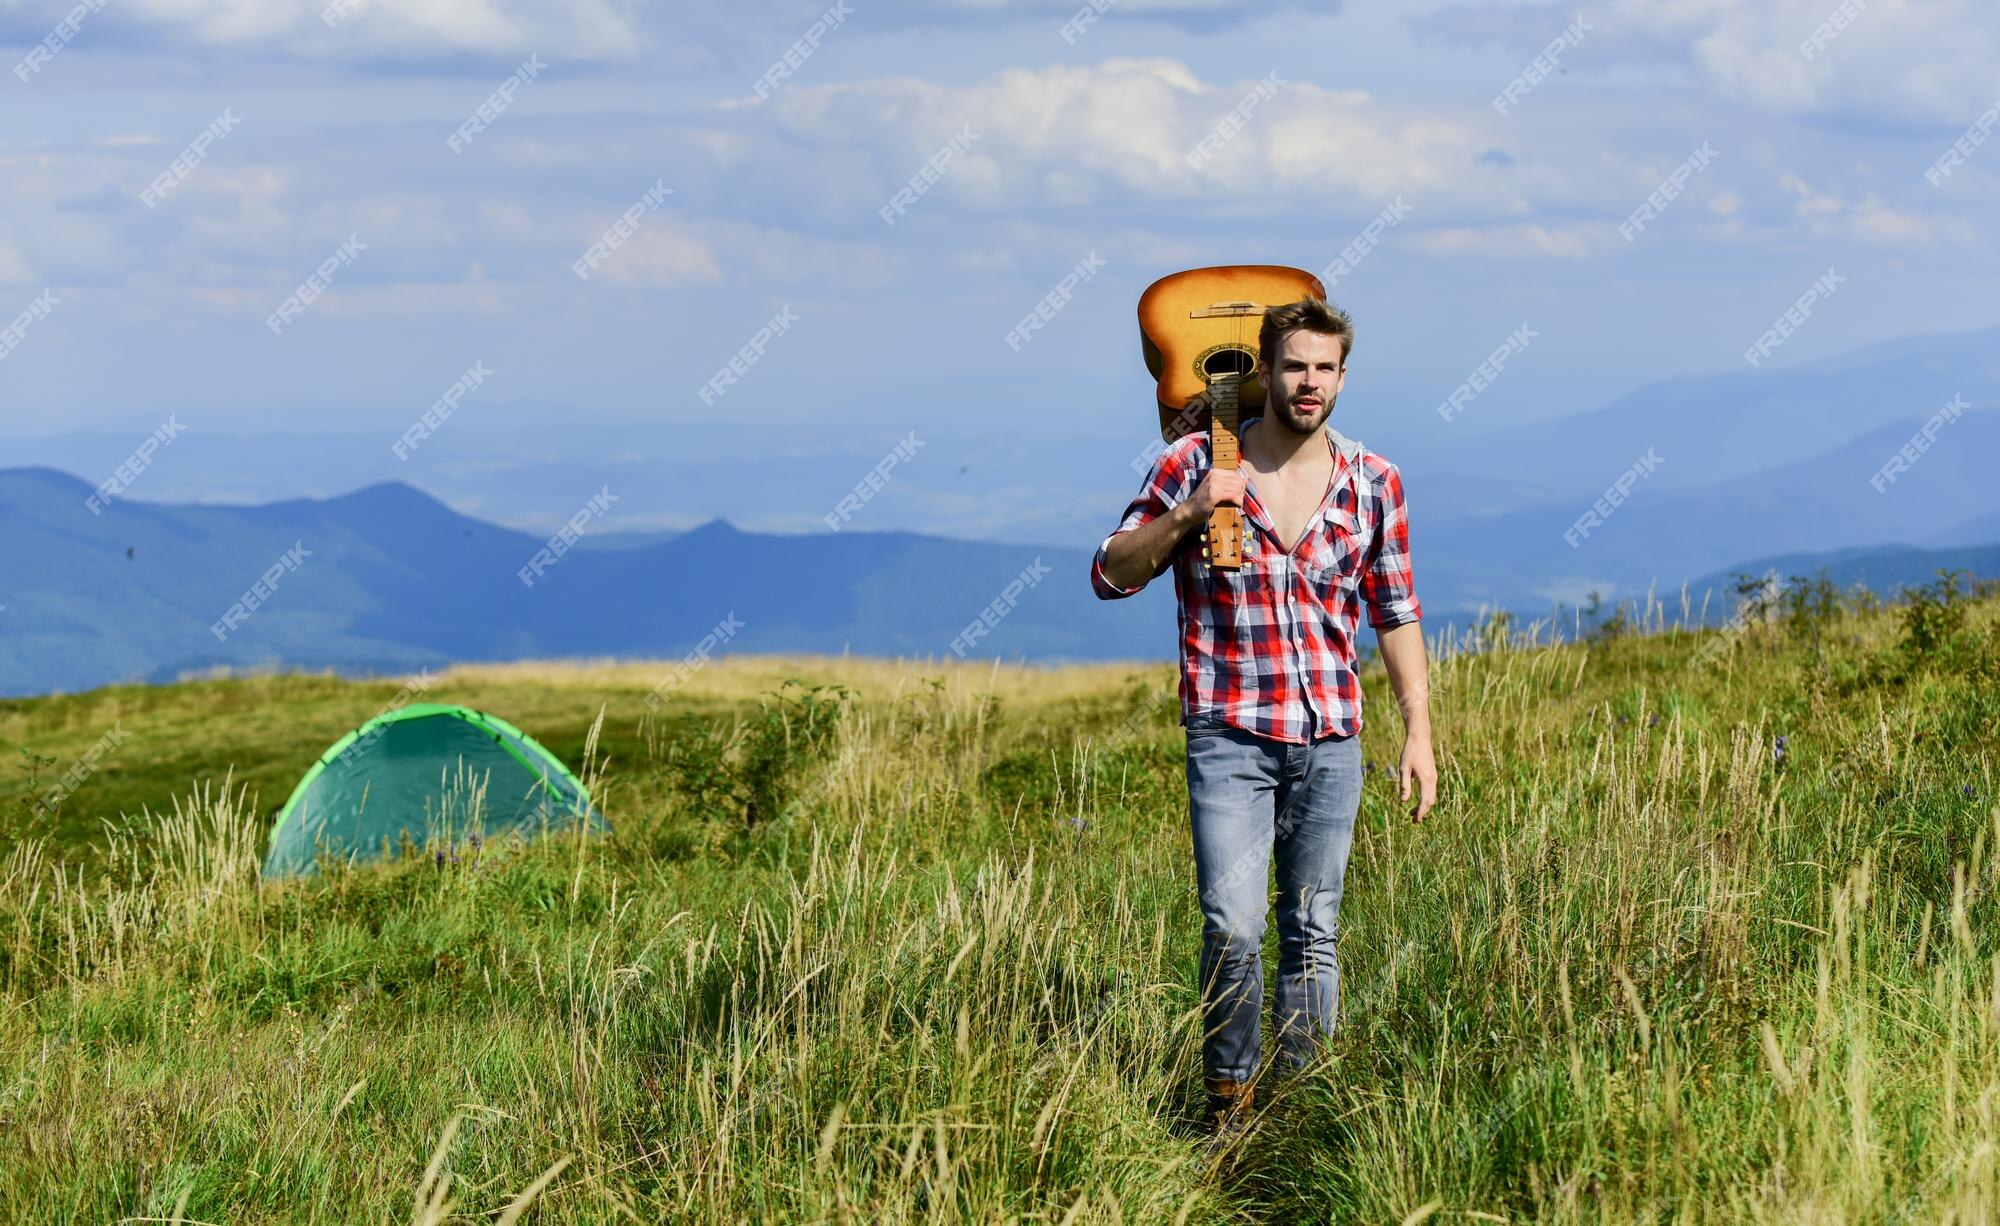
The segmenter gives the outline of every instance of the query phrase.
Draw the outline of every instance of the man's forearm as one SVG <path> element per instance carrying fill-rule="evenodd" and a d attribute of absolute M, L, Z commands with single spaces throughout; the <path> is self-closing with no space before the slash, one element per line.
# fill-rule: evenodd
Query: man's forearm
<path fill-rule="evenodd" d="M 1426 652 L 1421 622 L 1413 621 L 1377 632 L 1378 644 L 1405 725 L 1406 737 L 1428 739 L 1431 729 L 1428 702 L 1429 697 Z"/>
<path fill-rule="evenodd" d="M 1148 581 L 1160 572 L 1180 540 L 1196 522 L 1193 504 L 1184 500 L 1139 528 L 1114 536 L 1106 547 L 1103 569 L 1106 578 L 1121 588 L 1134 587 Z"/>

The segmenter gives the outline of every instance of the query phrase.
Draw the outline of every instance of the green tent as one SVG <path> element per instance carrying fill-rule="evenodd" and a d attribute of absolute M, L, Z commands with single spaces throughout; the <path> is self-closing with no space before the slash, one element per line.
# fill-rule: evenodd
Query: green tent
<path fill-rule="evenodd" d="M 420 702 L 376 717 L 342 737 L 308 769 L 276 820 L 263 870 L 266 877 L 309 873 L 321 848 L 354 861 L 394 851 L 406 831 L 418 844 L 434 833 L 453 841 L 475 828 L 488 837 L 516 829 L 524 833 L 580 821 L 597 830 L 609 829 L 581 782 L 553 754 L 522 731 L 498 717 L 460 706 Z"/>

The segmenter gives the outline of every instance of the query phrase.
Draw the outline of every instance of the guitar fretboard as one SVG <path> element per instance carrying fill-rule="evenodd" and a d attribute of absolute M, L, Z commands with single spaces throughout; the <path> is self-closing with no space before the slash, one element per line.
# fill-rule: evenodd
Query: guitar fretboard
<path fill-rule="evenodd" d="M 1240 454 L 1238 434 L 1239 400 L 1239 376 L 1234 374 L 1218 376 L 1208 384 L 1211 401 L 1211 467 L 1233 469 L 1238 467 Z"/>

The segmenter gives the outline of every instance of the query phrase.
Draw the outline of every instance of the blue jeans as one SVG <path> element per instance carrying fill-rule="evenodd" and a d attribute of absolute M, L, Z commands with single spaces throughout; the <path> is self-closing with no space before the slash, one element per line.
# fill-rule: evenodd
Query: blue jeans
<path fill-rule="evenodd" d="M 1204 919 L 1200 964 L 1204 1071 L 1209 1079 L 1247 1080 L 1258 1070 L 1263 983 L 1262 945 L 1269 902 L 1267 878 L 1275 848 L 1279 945 L 1275 1027 L 1279 1064 L 1291 1072 L 1303 1066 L 1335 1028 L 1339 985 L 1339 911 L 1363 779 L 1359 736 L 1323 738 L 1309 745 L 1281 742 L 1223 724 L 1212 715 L 1198 713 L 1187 720 L 1187 778 L 1199 897 Z"/>

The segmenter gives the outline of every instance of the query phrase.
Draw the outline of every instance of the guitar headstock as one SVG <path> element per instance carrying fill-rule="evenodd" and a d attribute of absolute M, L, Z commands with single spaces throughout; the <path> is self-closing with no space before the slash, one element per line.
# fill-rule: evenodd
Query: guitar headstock
<path fill-rule="evenodd" d="M 1239 569 L 1242 564 L 1243 540 L 1243 524 L 1238 508 L 1225 504 L 1216 508 L 1203 531 L 1202 557 L 1211 567 L 1229 570 Z"/>

